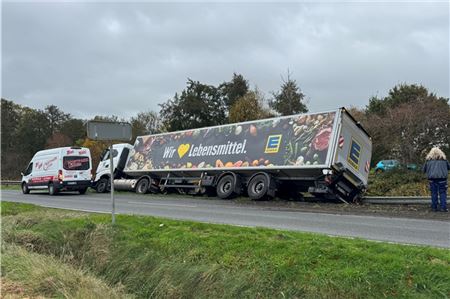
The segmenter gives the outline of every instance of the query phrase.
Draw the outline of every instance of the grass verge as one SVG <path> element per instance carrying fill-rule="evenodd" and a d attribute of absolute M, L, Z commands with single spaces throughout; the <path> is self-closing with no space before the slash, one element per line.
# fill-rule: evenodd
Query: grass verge
<path fill-rule="evenodd" d="M 130 298 L 132 297 L 124 293 L 120 287 L 112 288 L 104 282 L 83 270 L 74 268 L 53 257 L 31 252 L 20 246 L 8 244 L 3 244 L 2 249 L 2 273 L 6 273 L 5 284 L 10 287 L 6 289 L 10 297 L 23 298 L 30 296 L 42 296 L 48 298 Z M 12 284 L 15 288 L 11 288 Z"/>
<path fill-rule="evenodd" d="M 116 227 L 109 226 L 110 216 L 33 207 L 14 207 L 23 205 L 2 202 L 3 223 L 2 228 L 3 240 L 8 244 L 25 248 L 30 252 L 53 257 L 76 269 L 81 269 L 98 277 L 111 286 L 124 285 L 123 291 L 139 298 L 300 298 L 374 298 L 387 297 L 444 298 L 450 294 L 450 271 L 450 251 L 443 249 L 399 245 L 330 237 L 313 234 L 281 231 L 259 228 L 246 228 L 137 216 L 118 216 Z M 3 268 L 2 274 L 9 279 L 12 268 Z"/>

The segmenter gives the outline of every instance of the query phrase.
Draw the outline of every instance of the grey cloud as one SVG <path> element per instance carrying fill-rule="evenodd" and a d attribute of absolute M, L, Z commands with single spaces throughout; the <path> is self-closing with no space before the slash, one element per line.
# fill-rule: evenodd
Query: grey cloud
<path fill-rule="evenodd" d="M 289 69 L 310 100 L 310 110 L 327 110 L 335 107 L 352 105 L 364 106 L 370 96 L 377 94 L 383 95 L 398 82 L 422 83 L 441 96 L 449 97 L 449 3 L 326 3 L 248 4 L 224 3 L 219 4 L 141 3 L 128 4 L 88 3 L 4 3 L 2 13 L 2 96 L 33 107 L 42 108 L 46 105 L 55 104 L 78 117 L 87 117 L 99 114 L 115 114 L 127 118 L 143 110 L 158 110 L 158 105 L 184 88 L 187 77 L 214 85 L 230 79 L 233 72 L 241 73 L 266 94 L 279 88 L 281 77 Z"/>

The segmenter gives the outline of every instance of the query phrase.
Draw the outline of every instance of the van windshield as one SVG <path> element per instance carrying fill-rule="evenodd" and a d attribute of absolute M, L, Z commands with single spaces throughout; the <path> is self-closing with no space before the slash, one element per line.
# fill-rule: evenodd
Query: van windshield
<path fill-rule="evenodd" d="M 66 170 L 87 170 L 90 168 L 90 164 L 89 157 L 77 156 L 67 156 L 63 158 L 63 168 Z"/>

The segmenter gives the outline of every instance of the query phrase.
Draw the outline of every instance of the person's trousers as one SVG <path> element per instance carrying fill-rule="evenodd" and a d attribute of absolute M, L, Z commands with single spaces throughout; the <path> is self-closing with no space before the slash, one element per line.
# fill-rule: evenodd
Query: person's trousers
<path fill-rule="evenodd" d="M 437 210 L 438 208 L 438 198 L 439 196 L 440 203 L 440 207 L 443 211 L 447 209 L 447 190 L 448 186 L 447 179 L 432 179 L 430 180 L 429 180 L 431 195 L 431 202 L 432 200 L 431 206 L 433 210 Z"/>

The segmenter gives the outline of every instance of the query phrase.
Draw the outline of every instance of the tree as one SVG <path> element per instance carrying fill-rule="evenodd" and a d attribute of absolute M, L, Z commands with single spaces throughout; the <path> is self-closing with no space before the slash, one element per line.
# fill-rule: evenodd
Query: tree
<path fill-rule="evenodd" d="M 20 175 L 20 171 L 24 164 L 24 160 L 21 156 L 20 149 L 20 141 L 17 137 L 17 132 L 22 112 L 22 106 L 16 104 L 11 101 L 2 98 L 1 101 L 1 168 L 1 175 L 3 179 L 17 179 Z"/>
<path fill-rule="evenodd" d="M 71 138 L 64 134 L 59 132 L 55 132 L 47 139 L 46 146 L 47 149 L 61 147 L 71 146 L 73 142 Z"/>
<path fill-rule="evenodd" d="M 161 122 L 156 112 L 152 111 L 148 111 L 146 112 L 139 112 L 136 116 L 131 118 L 130 122 L 132 126 L 133 140 L 138 136 L 154 134 L 161 132 Z"/>
<path fill-rule="evenodd" d="M 35 110 L 30 108 L 24 107 L 19 125 L 18 125 L 16 138 L 20 141 L 20 148 L 16 149 L 21 152 L 23 161 L 21 162 L 25 163 L 29 161 L 36 151 L 44 149 L 47 141 L 51 134 L 50 128 L 50 124 L 45 112 L 41 110 Z"/>
<path fill-rule="evenodd" d="M 69 119 L 70 119 L 70 114 L 67 114 L 60 110 L 57 106 L 53 105 L 48 105 L 50 106 L 46 106 L 44 111 L 46 115 L 46 117 L 48 121 L 50 132 L 52 134 L 58 131 L 63 123 Z"/>
<path fill-rule="evenodd" d="M 306 112 L 308 111 L 306 104 L 304 103 L 305 95 L 301 91 L 296 82 L 296 81 L 291 79 L 289 71 L 288 70 L 287 80 L 282 79 L 283 81 L 280 92 L 273 92 L 273 99 L 270 103 L 270 106 L 276 111 L 282 115 L 288 115 Z"/>
<path fill-rule="evenodd" d="M 21 111 L 22 107 L 12 102 L 2 98 L 1 101 L 1 146 L 2 156 L 3 158 L 3 153 L 13 149 L 17 140 L 15 136 L 20 119 Z"/>
<path fill-rule="evenodd" d="M 226 120 L 226 107 L 220 94 L 216 87 L 188 79 L 187 88 L 182 91 L 180 95 L 175 94 L 174 98 L 160 105 L 161 109 L 160 113 L 164 127 L 169 131 L 173 131 L 187 129 L 224 124 Z"/>
<path fill-rule="evenodd" d="M 237 100 L 231 108 L 229 115 L 229 123 L 247 121 L 266 118 L 273 116 L 268 109 L 264 107 L 263 98 L 259 91 L 255 90 L 256 91 L 250 91 L 245 95 Z"/>
<path fill-rule="evenodd" d="M 249 89 L 249 85 L 247 80 L 240 74 L 233 73 L 233 77 L 231 81 L 222 83 L 219 87 L 219 89 L 223 97 L 223 100 L 228 109 L 228 110 L 233 106 L 234 102 L 248 93 Z"/>
<path fill-rule="evenodd" d="M 369 103 L 366 107 L 366 114 L 372 114 L 385 115 L 389 109 L 392 109 L 406 103 L 413 103 L 421 101 L 432 100 L 436 100 L 444 103 L 448 103 L 448 99 L 441 97 L 437 97 L 435 93 L 430 93 L 427 88 L 421 85 L 413 84 L 409 85 L 405 83 L 395 86 L 388 91 L 388 96 L 384 98 L 372 97 L 369 101 Z"/>
<path fill-rule="evenodd" d="M 69 137 L 72 143 L 76 143 L 79 140 L 83 139 L 86 135 L 86 128 L 85 123 L 84 121 L 80 119 L 70 118 L 61 124 L 60 131 L 60 133 L 64 134 L 65 136 Z"/>
<path fill-rule="evenodd" d="M 379 98 L 373 97 L 366 108 L 365 118 L 362 122 L 364 126 L 372 136 L 373 140 L 373 161 L 390 158 L 395 158 L 405 163 L 415 162 L 419 163 L 423 161 L 424 155 L 431 147 L 435 145 L 439 146 L 446 152 L 450 152 L 450 107 L 447 99 L 435 95 L 422 86 L 401 84 L 391 89 L 386 98 Z"/>

